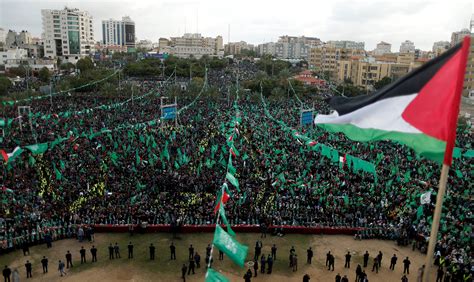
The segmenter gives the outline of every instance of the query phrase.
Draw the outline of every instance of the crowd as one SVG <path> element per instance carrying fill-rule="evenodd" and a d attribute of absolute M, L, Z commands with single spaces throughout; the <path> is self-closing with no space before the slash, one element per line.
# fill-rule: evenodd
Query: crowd
<path fill-rule="evenodd" d="M 227 169 L 226 129 L 234 113 L 225 102 L 202 100 L 180 113 L 177 127 L 173 121 L 160 120 L 160 96 L 167 93 L 154 82 L 143 82 L 136 97 L 156 93 L 112 108 L 99 107 L 125 101 L 131 97 L 104 98 L 95 92 L 54 97 L 53 107 L 48 99 L 30 101 L 32 115 L 22 117 L 22 122 L 32 121 L 33 132 L 27 127 L 20 130 L 18 118 L 6 129 L 1 148 L 10 153 L 15 147 L 49 142 L 47 151 L 38 154 L 26 149 L 16 160 L 3 164 L 2 199 L 0 225 L 1 252 L 19 248 L 25 243 L 32 244 L 68 237 L 77 237 L 80 229 L 95 224 L 143 224 L 201 225 L 213 223 L 216 192 L 221 185 Z M 439 165 L 417 156 L 406 147 L 389 142 L 361 143 L 350 141 L 340 134 L 329 133 L 317 127 L 299 128 L 299 104 L 293 99 L 267 102 L 269 113 L 276 119 L 325 145 L 376 164 L 377 175 L 353 172 L 346 166 L 326 158 L 284 130 L 266 115 L 263 103 L 241 93 L 239 104 L 242 121 L 239 125 L 236 146 L 239 155 L 233 162 L 239 183 L 239 190 L 232 188 L 233 195 L 226 207 L 230 224 L 260 225 L 283 234 L 285 229 L 271 229 L 276 226 L 303 226 L 360 227 L 361 231 L 355 238 L 366 239 L 374 238 L 396 240 L 400 244 L 413 243 L 413 247 L 426 252 L 437 187 Z M 449 185 L 436 253 L 437 263 L 453 276 L 471 272 L 473 253 L 472 248 L 472 158 L 462 155 L 455 159 L 449 178 Z M 234 81 L 237 69 L 244 78 L 256 73 L 255 65 L 246 63 L 241 66 L 232 66 L 226 71 L 209 72 L 209 83 L 218 87 L 226 96 L 227 85 Z M 465 151 L 472 148 L 472 130 L 459 127 L 456 146 Z M 5 105 L 2 110 L 4 118 L 17 118 L 17 106 Z M 318 113 L 330 110 L 324 102 L 317 99 L 306 103 L 315 106 Z M 431 201 L 421 204 L 421 195 L 431 190 Z M 181 108 L 192 101 L 184 99 L 178 103 Z"/>

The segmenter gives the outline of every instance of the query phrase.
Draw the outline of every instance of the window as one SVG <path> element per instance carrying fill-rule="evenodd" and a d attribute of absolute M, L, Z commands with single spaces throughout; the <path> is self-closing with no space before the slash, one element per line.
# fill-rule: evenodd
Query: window
<path fill-rule="evenodd" d="M 60 23 L 60 20 L 53 20 L 53 23 Z"/>

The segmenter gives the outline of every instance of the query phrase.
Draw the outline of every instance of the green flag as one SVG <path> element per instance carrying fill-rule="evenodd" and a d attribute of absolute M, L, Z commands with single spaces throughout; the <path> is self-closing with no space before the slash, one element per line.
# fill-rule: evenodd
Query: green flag
<path fill-rule="evenodd" d="M 230 183 L 240 192 L 239 186 L 239 182 L 238 181 L 232 174 L 228 172 L 226 175 L 226 179 L 229 180 Z"/>
<path fill-rule="evenodd" d="M 39 154 L 43 154 L 48 148 L 48 143 L 38 143 L 33 145 L 25 146 L 25 148 L 29 150 L 35 155 Z"/>
<path fill-rule="evenodd" d="M 212 269 L 213 268 L 208 268 L 207 272 L 205 276 L 205 282 L 228 282 L 231 280 L 229 280 L 224 276 L 218 272 Z"/>
<path fill-rule="evenodd" d="M 231 236 L 235 237 L 236 235 L 234 231 L 232 230 L 230 225 L 226 217 L 224 208 L 222 202 L 219 206 L 219 214 L 223 222 L 226 226 L 227 227 L 227 231 Z"/>
<path fill-rule="evenodd" d="M 244 262 L 247 256 L 248 251 L 248 247 L 239 243 L 228 234 L 217 224 L 214 236 L 213 243 L 217 248 L 223 252 L 235 263 L 241 267 L 244 267 Z"/>
<path fill-rule="evenodd" d="M 162 153 L 162 154 L 169 162 L 170 158 L 168 150 L 168 142 L 166 142 L 165 145 L 165 147 Z"/>

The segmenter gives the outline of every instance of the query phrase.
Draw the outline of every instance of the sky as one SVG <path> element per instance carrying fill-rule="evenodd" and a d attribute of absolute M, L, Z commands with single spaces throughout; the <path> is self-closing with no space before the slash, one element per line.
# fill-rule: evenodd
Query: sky
<path fill-rule="evenodd" d="M 416 48 L 424 50 L 431 50 L 434 41 L 450 41 L 451 33 L 469 27 L 471 17 L 474 13 L 474 5 L 472 0 L 311 0 L 304 1 L 296 0 L 285 1 L 277 0 L 200 0 L 75 0 L 71 1 L 49 0 L 0 0 L 0 28 L 17 30 L 27 30 L 37 37 L 41 37 L 41 9 L 62 9 L 66 6 L 88 11 L 93 17 L 96 41 L 102 38 L 101 21 L 110 18 L 119 19 L 123 16 L 129 16 L 135 21 L 137 40 L 148 39 L 156 43 L 160 37 L 180 36 L 185 32 L 198 32 L 205 36 L 214 37 L 221 34 L 226 44 L 229 38 L 228 33 L 230 26 L 230 42 L 245 41 L 254 44 L 259 44 L 264 42 L 277 41 L 279 36 L 284 35 L 319 37 L 322 41 L 337 40 L 365 41 L 366 50 L 373 50 L 379 41 L 391 42 L 394 53 L 399 50 L 400 43 L 406 40 L 414 41 Z"/>

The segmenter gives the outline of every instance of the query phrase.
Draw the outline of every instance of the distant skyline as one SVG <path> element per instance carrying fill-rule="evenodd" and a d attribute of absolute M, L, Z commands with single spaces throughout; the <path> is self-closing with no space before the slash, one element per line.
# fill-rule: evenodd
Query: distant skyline
<path fill-rule="evenodd" d="M 471 17 L 474 12 L 472 0 L 447 1 L 443 0 L 395 0 L 391 1 L 369 0 L 344 1 L 340 0 L 322 1 L 318 0 L 308 1 L 295 0 L 291 1 L 258 1 L 242 0 L 238 1 L 216 0 L 201 1 L 193 0 L 170 0 L 166 1 L 138 0 L 134 1 L 122 0 L 95 1 L 91 0 L 74 1 L 45 0 L 41 1 L 27 0 L 0 0 L 0 27 L 17 31 L 28 30 L 35 37 L 41 37 L 42 28 L 41 9 L 62 9 L 66 6 L 88 11 L 94 18 L 94 37 L 99 42 L 102 38 L 101 20 L 112 19 L 120 19 L 124 16 L 129 16 L 135 21 L 137 40 L 148 39 L 156 43 L 160 37 L 182 36 L 185 32 L 198 32 L 205 36 L 214 37 L 222 34 L 224 43 L 228 43 L 228 28 L 230 24 L 230 42 L 243 41 L 254 44 L 275 41 L 282 35 L 317 37 L 324 41 L 335 40 L 364 41 L 366 50 L 373 50 L 378 42 L 384 41 L 392 44 L 392 52 L 397 52 L 402 41 L 412 40 L 417 48 L 424 50 L 431 50 L 434 41 L 450 41 L 451 33 L 469 27 Z"/>

